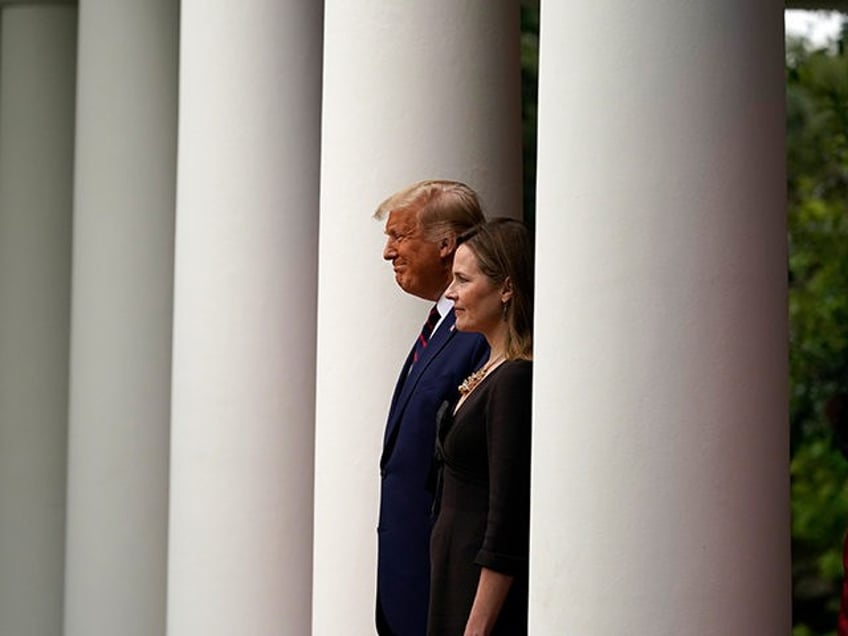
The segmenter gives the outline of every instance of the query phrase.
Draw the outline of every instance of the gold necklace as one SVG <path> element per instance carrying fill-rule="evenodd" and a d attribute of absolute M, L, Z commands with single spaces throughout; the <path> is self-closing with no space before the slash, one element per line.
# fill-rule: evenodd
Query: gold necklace
<path fill-rule="evenodd" d="M 504 358 L 499 356 L 499 357 L 493 359 L 480 369 L 469 375 L 458 387 L 458 389 L 462 397 L 464 397 L 469 393 L 484 379 L 491 368 L 496 364 L 504 360 Z"/>

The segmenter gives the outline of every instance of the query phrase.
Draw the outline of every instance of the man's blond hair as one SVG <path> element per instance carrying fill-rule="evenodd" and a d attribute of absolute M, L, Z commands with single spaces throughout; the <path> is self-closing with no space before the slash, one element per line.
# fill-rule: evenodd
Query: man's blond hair
<path fill-rule="evenodd" d="M 437 241 L 447 234 L 458 235 L 485 220 L 477 194 L 466 184 L 457 181 L 429 179 L 414 183 L 390 196 L 379 205 L 373 215 L 375 219 L 382 220 L 392 211 L 415 210 L 419 226 L 428 240 Z"/>

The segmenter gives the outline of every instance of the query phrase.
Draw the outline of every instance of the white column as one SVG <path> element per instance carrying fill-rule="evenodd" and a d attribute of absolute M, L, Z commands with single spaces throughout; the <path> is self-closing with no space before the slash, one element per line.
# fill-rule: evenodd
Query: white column
<path fill-rule="evenodd" d="M 593 636 L 620 633 L 678 636 L 788 634 L 790 630 L 790 557 L 788 483 L 787 354 L 782 5 L 768 0 L 639 3 L 638 11 L 624 10 L 617 0 L 542 5 L 539 124 L 536 341 L 530 615 L 531 633 Z"/>
<path fill-rule="evenodd" d="M 82 0 L 80 7 L 72 307 L 67 558 L 65 601 L 65 636 L 150 635 L 165 634 L 168 462 L 176 147 L 178 1 Z"/>
<path fill-rule="evenodd" d="M 75 6 L 11 4 L 0 3 L 2 30 L 0 37 L 0 249 L 0 633 L 57 636 L 61 633 L 65 512 L 65 490 L 73 138 L 76 26 Z"/>
<path fill-rule="evenodd" d="M 469 2 L 388 3 L 368 0 L 326 2 L 319 307 L 316 460 L 314 634 L 321 635 L 373 633 L 374 624 L 379 457 L 391 393 L 404 358 L 427 311 L 426 305 L 403 294 L 395 285 L 389 266 L 382 261 L 383 225 L 370 217 L 379 202 L 392 192 L 416 180 L 434 177 L 463 180 L 480 192 L 489 215 L 521 216 L 519 5 L 511 0 L 476 0 Z"/>
<path fill-rule="evenodd" d="M 309 634 L 312 563 L 312 498 L 322 4 L 311 0 L 263 0 L 246 4 L 190 0 L 182 2 L 172 427 L 168 605 L 168 633 L 173 636 Z"/>

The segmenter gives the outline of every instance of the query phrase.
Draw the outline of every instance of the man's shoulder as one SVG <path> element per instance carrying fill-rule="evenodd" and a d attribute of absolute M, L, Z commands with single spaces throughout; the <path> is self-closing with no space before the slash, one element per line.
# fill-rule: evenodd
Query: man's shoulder
<path fill-rule="evenodd" d="M 462 332 L 455 330 L 450 335 L 450 339 L 435 358 L 441 360 L 443 364 L 449 364 L 453 361 L 462 368 L 464 373 L 470 365 L 476 368 L 477 364 L 488 353 L 488 345 L 484 337 L 478 333 Z"/>
<path fill-rule="evenodd" d="M 462 332 L 453 328 L 448 346 L 461 347 L 468 347 L 472 348 L 481 347 L 486 347 L 487 345 L 485 338 L 480 333 L 468 332 Z"/>

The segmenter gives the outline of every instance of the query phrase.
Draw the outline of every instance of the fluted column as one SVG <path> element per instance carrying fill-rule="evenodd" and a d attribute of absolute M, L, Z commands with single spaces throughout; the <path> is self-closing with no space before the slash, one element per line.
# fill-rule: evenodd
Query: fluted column
<path fill-rule="evenodd" d="M 530 629 L 532 633 L 595 636 L 617 633 L 697 636 L 789 633 L 791 628 L 787 392 L 786 266 L 782 4 L 765 0 L 721 0 L 707 3 L 641 2 L 637 16 L 613 0 L 593 2 L 543 4 L 540 60 L 536 328 Z"/>
<path fill-rule="evenodd" d="M 69 3 L 0 3 L 0 220 L 0 633 L 57 636 L 61 633 L 65 514 L 72 177 L 77 7 Z"/>
<path fill-rule="evenodd" d="M 168 635 L 177 636 L 249 634 L 253 636 L 310 633 L 312 562 L 312 497 L 322 3 L 309 0 L 261 0 L 249 3 L 209 3 L 204 0 L 182 2 L 180 53 L 180 96 L 173 378 L 168 604 Z"/>
<path fill-rule="evenodd" d="M 67 559 L 65 600 L 65 636 L 162 635 L 165 630 L 168 464 L 176 149 L 178 1 L 174 0 L 81 0 L 80 6 L 72 309 Z"/>
<path fill-rule="evenodd" d="M 427 313 L 427 305 L 403 294 L 395 285 L 390 267 L 381 260 L 384 228 L 370 217 L 380 200 L 413 181 L 434 177 L 464 180 L 480 192 L 488 214 L 521 216 L 519 5 L 511 0 L 476 0 L 469 2 L 386 3 L 372 0 L 326 2 L 319 304 L 317 396 L 314 633 L 320 635 L 374 633 L 377 514 L 381 442 L 392 389 L 409 346 Z"/>

